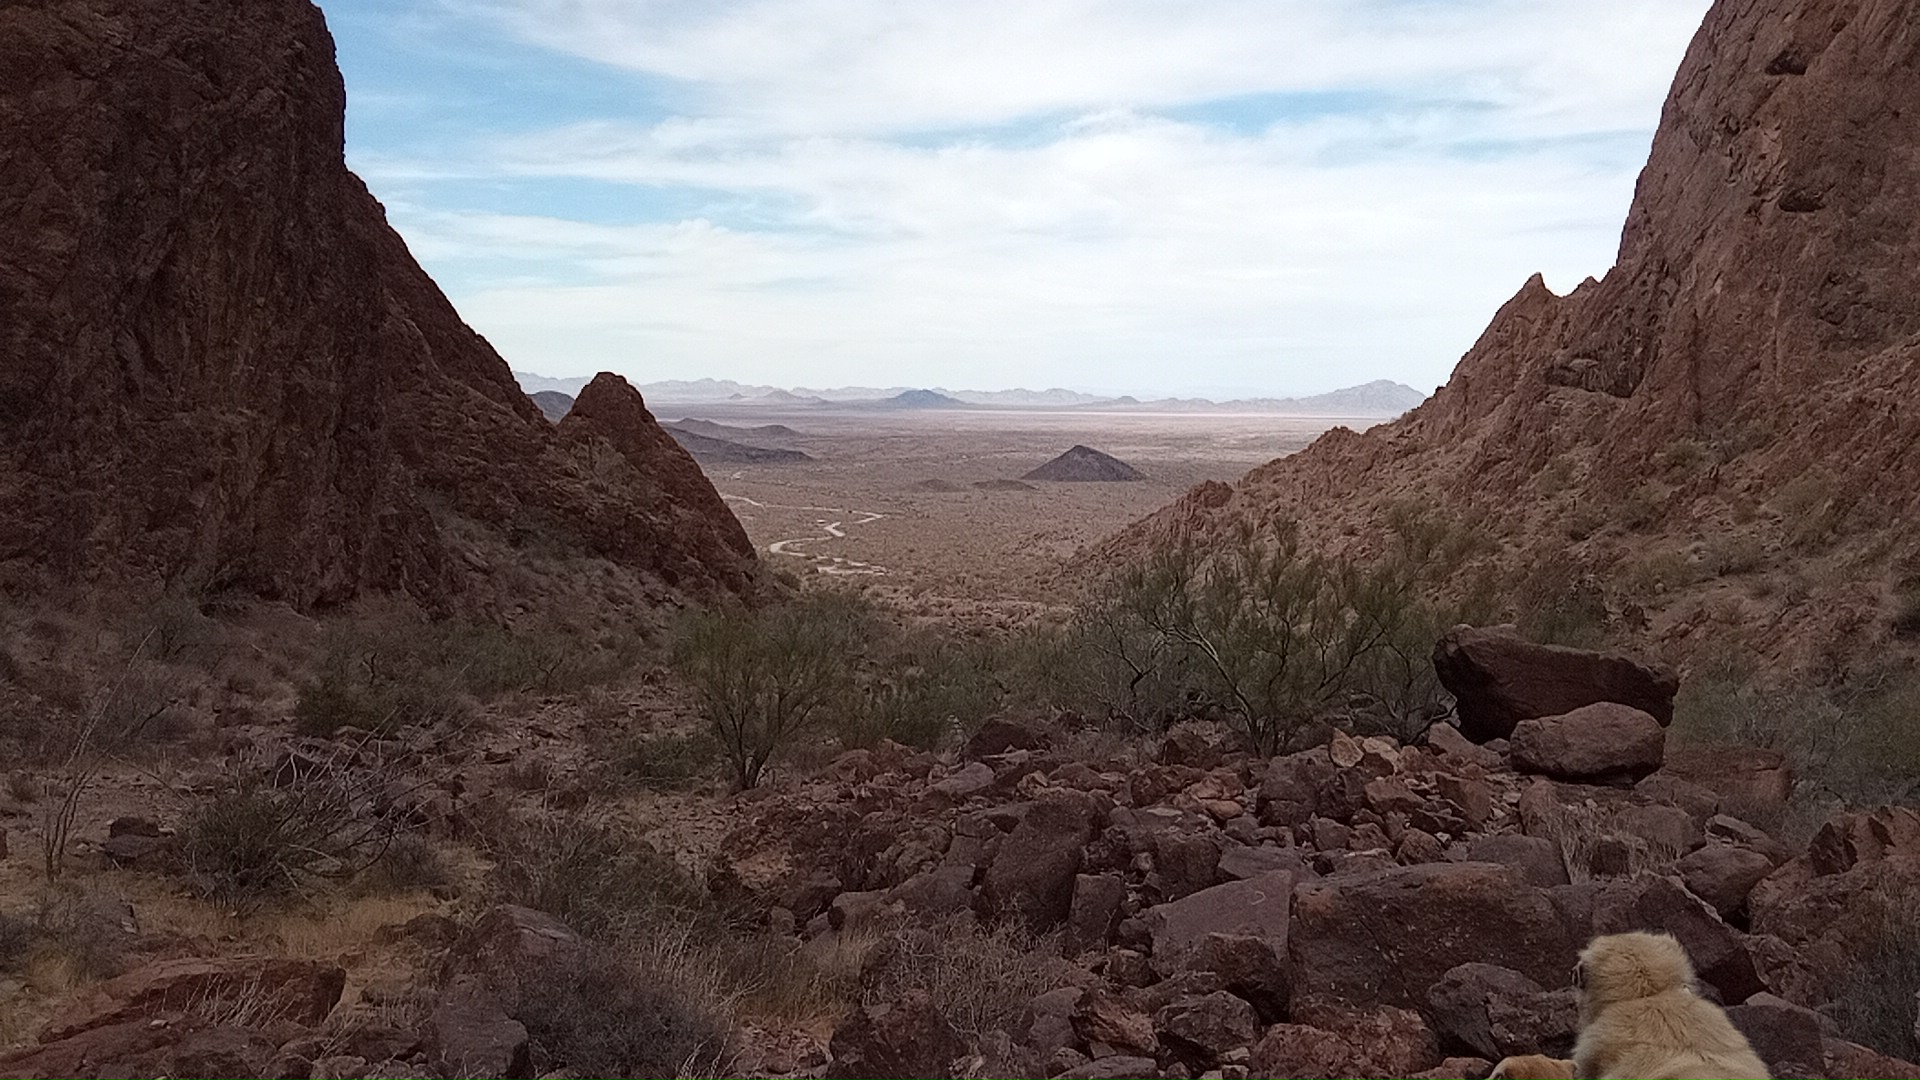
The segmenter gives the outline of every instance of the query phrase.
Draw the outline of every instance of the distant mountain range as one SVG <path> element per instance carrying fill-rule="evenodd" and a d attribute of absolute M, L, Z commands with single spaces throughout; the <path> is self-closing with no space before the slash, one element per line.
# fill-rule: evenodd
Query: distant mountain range
<path fill-rule="evenodd" d="M 650 404 L 762 404 L 771 406 L 848 405 L 894 409 L 1056 409 L 1161 412 L 1238 412 L 1341 417 L 1394 417 L 1424 402 L 1426 395 L 1402 383 L 1381 380 L 1317 395 L 1294 398 L 1259 398 L 1218 401 L 1201 398 L 1171 398 L 1144 400 L 1130 396 L 1102 396 L 1064 389 L 979 391 L 908 387 L 786 388 L 744 384 L 729 380 L 665 380 L 636 386 Z M 527 393 L 552 392 L 576 394 L 588 378 L 554 378 L 521 372 L 514 373 Z"/>

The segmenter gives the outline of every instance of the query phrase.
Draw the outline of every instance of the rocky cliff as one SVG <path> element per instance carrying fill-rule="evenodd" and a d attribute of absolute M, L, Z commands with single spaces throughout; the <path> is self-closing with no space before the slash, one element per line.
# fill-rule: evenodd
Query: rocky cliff
<path fill-rule="evenodd" d="M 1920 30 L 1920 4 L 1910 0 L 1720 0 L 1707 15 L 1674 82 L 1609 274 L 1558 297 L 1536 276 L 1509 301 L 1434 398 L 1399 421 L 1360 434 L 1338 429 L 1301 454 L 1254 470 L 1230 494 L 1200 490 L 1122 538 L 1110 555 L 1177 531 L 1209 531 L 1240 517 L 1296 517 L 1331 544 L 1368 547 L 1387 508 L 1412 503 L 1433 507 L 1502 541 L 1509 577 L 1543 567 L 1572 567 L 1608 583 L 1616 627 L 1686 644 L 1737 625 L 1752 646 L 1798 663 L 1859 649 L 1887 637 L 1887 609 L 1920 581 L 1920 543 L 1911 527 L 1920 508 Z"/>
<path fill-rule="evenodd" d="M 124 0 L 30 0 L 0 5 L 0 423 L 0 563 L 13 586 L 111 579 L 241 588 L 304 605 L 338 602 L 364 590 L 402 590 L 436 603 L 458 594 L 480 560 L 467 548 L 477 536 L 607 558 L 657 584 L 693 594 L 746 588 L 756 566 L 743 532 L 687 456 L 655 426 L 631 388 L 611 386 L 596 437 L 622 447 L 617 479 L 594 467 L 593 440 L 557 431 L 521 392 L 501 356 L 464 324 L 343 161 L 344 89 L 321 13 L 307 0 L 204 0 L 176 5 Z"/>

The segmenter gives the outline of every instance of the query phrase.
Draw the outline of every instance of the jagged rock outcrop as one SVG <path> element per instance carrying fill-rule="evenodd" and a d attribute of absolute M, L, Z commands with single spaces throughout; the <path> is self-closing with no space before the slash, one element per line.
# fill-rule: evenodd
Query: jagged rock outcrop
<path fill-rule="evenodd" d="M 1887 586 L 1920 581 L 1920 535 L 1901 527 L 1920 507 L 1920 172 L 1920 1 L 1896 0 L 1719 0 L 1706 16 L 1673 85 L 1609 274 L 1558 297 L 1535 276 L 1501 309 L 1442 390 L 1404 418 L 1361 434 L 1337 428 L 1300 454 L 1254 470 L 1224 502 L 1209 488 L 1134 528 L 1100 559 L 1162 541 L 1166 533 L 1223 530 L 1242 519 L 1296 518 L 1323 545 L 1364 553 L 1379 542 L 1387 509 L 1413 501 L 1492 532 L 1514 556 L 1503 569 L 1568 568 L 1619 582 L 1638 564 L 1653 584 L 1623 587 L 1615 629 L 1686 645 L 1743 622 L 1750 642 L 1793 664 L 1866 648 L 1887 635 Z M 1686 580 L 1776 563 L 1783 575 L 1823 556 L 1848 569 L 1831 580 L 1766 595 L 1725 598 L 1742 611 L 1714 616 Z"/>
<path fill-rule="evenodd" d="M 160 5 L 129 0 L 33 0 L 0 7 L 0 363 L 0 568 L 14 586 L 97 579 L 240 588 L 306 605 L 339 601 L 365 590 L 403 590 L 436 604 L 459 593 L 478 560 L 445 524 L 459 518 L 510 544 L 529 538 L 618 562 L 647 581 L 693 593 L 745 589 L 756 566 L 742 533 L 687 456 L 653 427 L 636 397 L 624 415 L 647 450 L 612 482 L 582 454 L 592 440 L 563 439 L 517 386 L 504 360 L 462 321 L 343 161 L 344 89 L 321 12 L 305 0 Z"/>

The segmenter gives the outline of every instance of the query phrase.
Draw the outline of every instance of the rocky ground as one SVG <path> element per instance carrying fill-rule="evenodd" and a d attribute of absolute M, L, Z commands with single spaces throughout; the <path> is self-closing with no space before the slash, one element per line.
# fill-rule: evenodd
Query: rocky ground
<path fill-rule="evenodd" d="M 519 1076 L 543 1073 L 544 972 L 590 967 L 604 927 L 576 927 L 477 883 L 502 851 L 475 840 L 514 807 L 558 814 L 596 799 L 678 855 L 726 922 L 690 922 L 840 978 L 836 996 L 784 1011 L 734 997 L 731 1030 L 669 1073 L 774 1076 L 1482 1076 L 1505 1054 L 1566 1054 L 1577 1022 L 1569 977 L 1576 951 L 1591 935 L 1646 927 L 1672 932 L 1778 1076 L 1920 1076 L 1920 1067 L 1851 1041 L 1861 1003 L 1850 982 L 1920 884 L 1920 813 L 1898 808 L 1835 815 L 1802 844 L 1780 830 L 1794 777 L 1777 753 L 1666 745 L 1674 681 L 1664 670 L 1480 632 L 1452 635 L 1438 652 L 1460 701 L 1461 727 L 1438 725 L 1419 746 L 1337 733 L 1309 751 L 1264 760 L 1241 752 L 1224 730 L 1190 721 L 1155 739 L 1120 739 L 1063 715 L 1046 724 L 991 720 L 954 751 L 860 750 L 746 795 L 612 796 L 589 781 L 593 745 L 608 733 L 576 706 L 545 708 L 446 746 L 421 732 L 394 745 L 348 745 L 365 762 L 405 760 L 380 810 L 467 859 L 469 873 L 382 898 L 340 893 L 304 936 L 294 915 L 223 911 L 183 899 L 179 839 L 165 823 L 105 815 L 138 803 L 131 775 L 76 831 L 73 876 L 89 884 L 91 932 L 124 937 L 123 973 L 101 982 L 34 971 L 5 989 L 10 1012 L 39 1019 L 12 1032 L 0 1075 Z M 237 735 L 224 761 L 173 783 L 209 786 L 252 768 L 291 779 L 342 754 L 339 740 L 296 740 L 265 728 Z M 24 893 L 38 839 L 33 813 L 8 816 L 4 880 Z"/>

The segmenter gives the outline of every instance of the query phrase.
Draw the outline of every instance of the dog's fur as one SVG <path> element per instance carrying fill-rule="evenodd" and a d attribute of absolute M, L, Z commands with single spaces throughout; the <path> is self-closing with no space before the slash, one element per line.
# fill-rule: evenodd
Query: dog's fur
<path fill-rule="evenodd" d="M 1504 1058 L 1489 1075 L 1489 1080 L 1574 1080 L 1574 1061 L 1538 1055 L 1523 1055 Z"/>
<path fill-rule="evenodd" d="M 1771 1074 L 1720 1008 L 1693 993 L 1694 973 L 1686 953 L 1675 939 L 1665 934 L 1629 933 L 1598 937 L 1582 952 L 1575 976 L 1581 992 L 1581 1031 L 1575 1049 L 1575 1075 L 1585 1079 L 1692 1080 L 1696 1078 L 1729 1078 L 1763 1080 Z"/>

